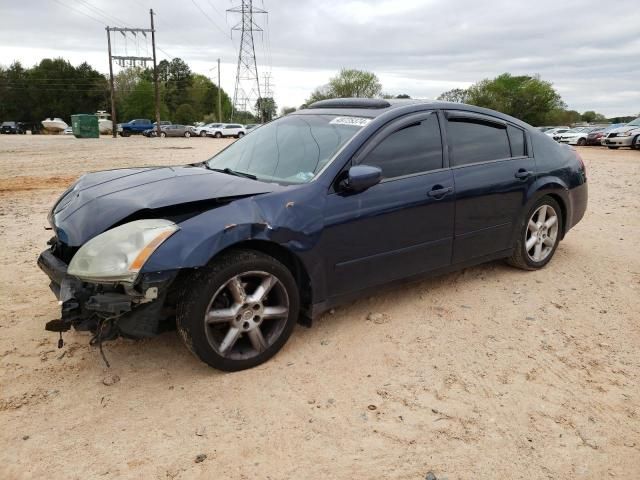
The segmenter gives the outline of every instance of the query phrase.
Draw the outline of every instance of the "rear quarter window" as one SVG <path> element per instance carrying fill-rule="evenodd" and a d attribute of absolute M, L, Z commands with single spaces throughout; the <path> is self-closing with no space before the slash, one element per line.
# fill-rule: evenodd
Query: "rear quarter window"
<path fill-rule="evenodd" d="M 507 132 L 511 148 L 511 155 L 514 157 L 526 156 L 527 154 L 525 135 L 523 130 L 508 124 L 507 128 Z"/>

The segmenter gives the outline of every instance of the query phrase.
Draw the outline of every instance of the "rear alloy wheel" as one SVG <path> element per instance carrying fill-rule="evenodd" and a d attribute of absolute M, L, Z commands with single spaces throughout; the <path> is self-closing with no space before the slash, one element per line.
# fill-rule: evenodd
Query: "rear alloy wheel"
<path fill-rule="evenodd" d="M 184 286 L 179 299 L 176 318 L 179 332 L 186 346 L 200 359 L 214 368 L 226 371 L 237 371 L 253 367 L 266 361 L 280 350 L 291 334 L 299 315 L 299 297 L 297 285 L 290 271 L 275 259 L 260 252 L 248 250 L 239 250 L 222 255 L 209 266 L 198 271 Z"/>
<path fill-rule="evenodd" d="M 214 135 L 215 138 L 221 138 L 222 136 L 221 132 L 216 132 Z"/>
<path fill-rule="evenodd" d="M 585 146 L 586 144 L 586 139 L 582 138 L 580 138 L 577 143 L 578 146 Z"/>
<path fill-rule="evenodd" d="M 204 130 L 200 132 L 199 136 L 202 137 L 206 137 L 206 133 Z"/>
<path fill-rule="evenodd" d="M 526 217 L 512 255 L 508 260 L 510 264 L 516 267 L 528 270 L 534 270 L 544 267 L 551 259 L 560 241 L 562 221 L 562 212 L 557 202 L 549 197 L 542 197 L 531 209 Z"/>
<path fill-rule="evenodd" d="M 165 138 L 166 137 L 166 133 L 165 132 L 161 132 L 160 135 L 161 138 Z"/>
<path fill-rule="evenodd" d="M 189 131 L 187 131 L 184 133 L 184 137 L 186 138 L 190 138 L 191 134 Z"/>

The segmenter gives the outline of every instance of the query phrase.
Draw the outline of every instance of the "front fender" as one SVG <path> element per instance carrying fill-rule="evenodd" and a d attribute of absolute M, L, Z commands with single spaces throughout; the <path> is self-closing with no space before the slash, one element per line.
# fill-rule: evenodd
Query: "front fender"
<path fill-rule="evenodd" d="M 276 194 L 244 198 L 204 212 L 180 223 L 180 231 L 173 235 L 156 250 L 144 266 L 142 272 L 160 271 L 174 269 L 202 267 L 210 262 L 218 253 L 235 244 L 251 240 L 263 240 L 279 244 L 303 258 L 305 264 L 313 264 L 317 259 L 313 258 L 313 247 L 317 244 L 323 228 L 322 205 L 316 200 L 312 203 L 308 197 L 313 197 L 315 188 L 299 188 Z"/>

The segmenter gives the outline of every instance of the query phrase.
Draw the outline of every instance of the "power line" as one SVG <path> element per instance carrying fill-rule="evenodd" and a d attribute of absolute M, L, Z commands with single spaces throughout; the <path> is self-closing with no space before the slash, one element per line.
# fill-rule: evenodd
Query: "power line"
<path fill-rule="evenodd" d="M 196 0 L 191 0 L 194 5 L 208 20 L 208 21 L 226 37 L 231 40 L 231 36 L 228 34 L 214 21 L 211 18 L 196 2 Z"/>
<path fill-rule="evenodd" d="M 107 24 L 91 15 L 87 14 L 87 13 L 72 6 L 64 3 L 60 0 L 53 0 L 57 3 L 61 5 L 65 8 L 67 9 L 71 9 L 82 15 L 83 15 L 102 25 L 106 25 Z"/>

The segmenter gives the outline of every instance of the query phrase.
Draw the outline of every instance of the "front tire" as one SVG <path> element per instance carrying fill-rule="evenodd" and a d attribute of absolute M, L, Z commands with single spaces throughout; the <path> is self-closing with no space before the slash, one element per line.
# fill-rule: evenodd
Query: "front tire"
<path fill-rule="evenodd" d="M 620 147 L 616 146 L 608 146 L 609 149 L 617 149 Z"/>
<path fill-rule="evenodd" d="M 586 144 L 586 139 L 582 138 L 580 138 L 577 143 L 578 146 L 585 146 Z"/>
<path fill-rule="evenodd" d="M 206 137 L 206 133 L 205 131 L 201 131 L 199 135 L 201 137 Z"/>
<path fill-rule="evenodd" d="M 544 267 L 552 258 L 560 241 L 562 224 L 563 226 L 562 211 L 558 203 L 552 197 L 543 197 L 534 204 L 524 217 L 512 256 L 506 260 L 512 266 L 526 270 L 536 270 Z"/>
<path fill-rule="evenodd" d="M 190 138 L 191 134 L 189 131 L 187 131 L 184 133 L 184 137 L 186 138 Z"/>
<path fill-rule="evenodd" d="M 243 137 L 244 135 L 244 133 L 243 132 L 239 132 L 237 135 L 238 140 L 239 139 Z"/>
<path fill-rule="evenodd" d="M 253 250 L 236 250 L 222 255 L 208 266 L 197 271 L 185 283 L 179 295 L 176 317 L 178 331 L 188 349 L 202 361 L 217 369 L 232 372 L 254 367 L 268 360 L 280 350 L 291 334 L 299 314 L 299 291 L 292 274 L 284 265 L 272 257 Z"/>
<path fill-rule="evenodd" d="M 166 137 L 166 133 L 165 132 L 161 132 L 160 135 L 161 138 L 165 138 Z"/>
<path fill-rule="evenodd" d="M 637 135 L 632 139 L 630 147 L 632 150 L 635 149 L 640 149 L 640 147 L 638 144 L 638 139 L 640 136 L 640 135 Z"/>
<path fill-rule="evenodd" d="M 222 138 L 222 136 L 221 132 L 216 132 L 214 135 L 214 137 L 220 139 L 218 138 Z"/>

